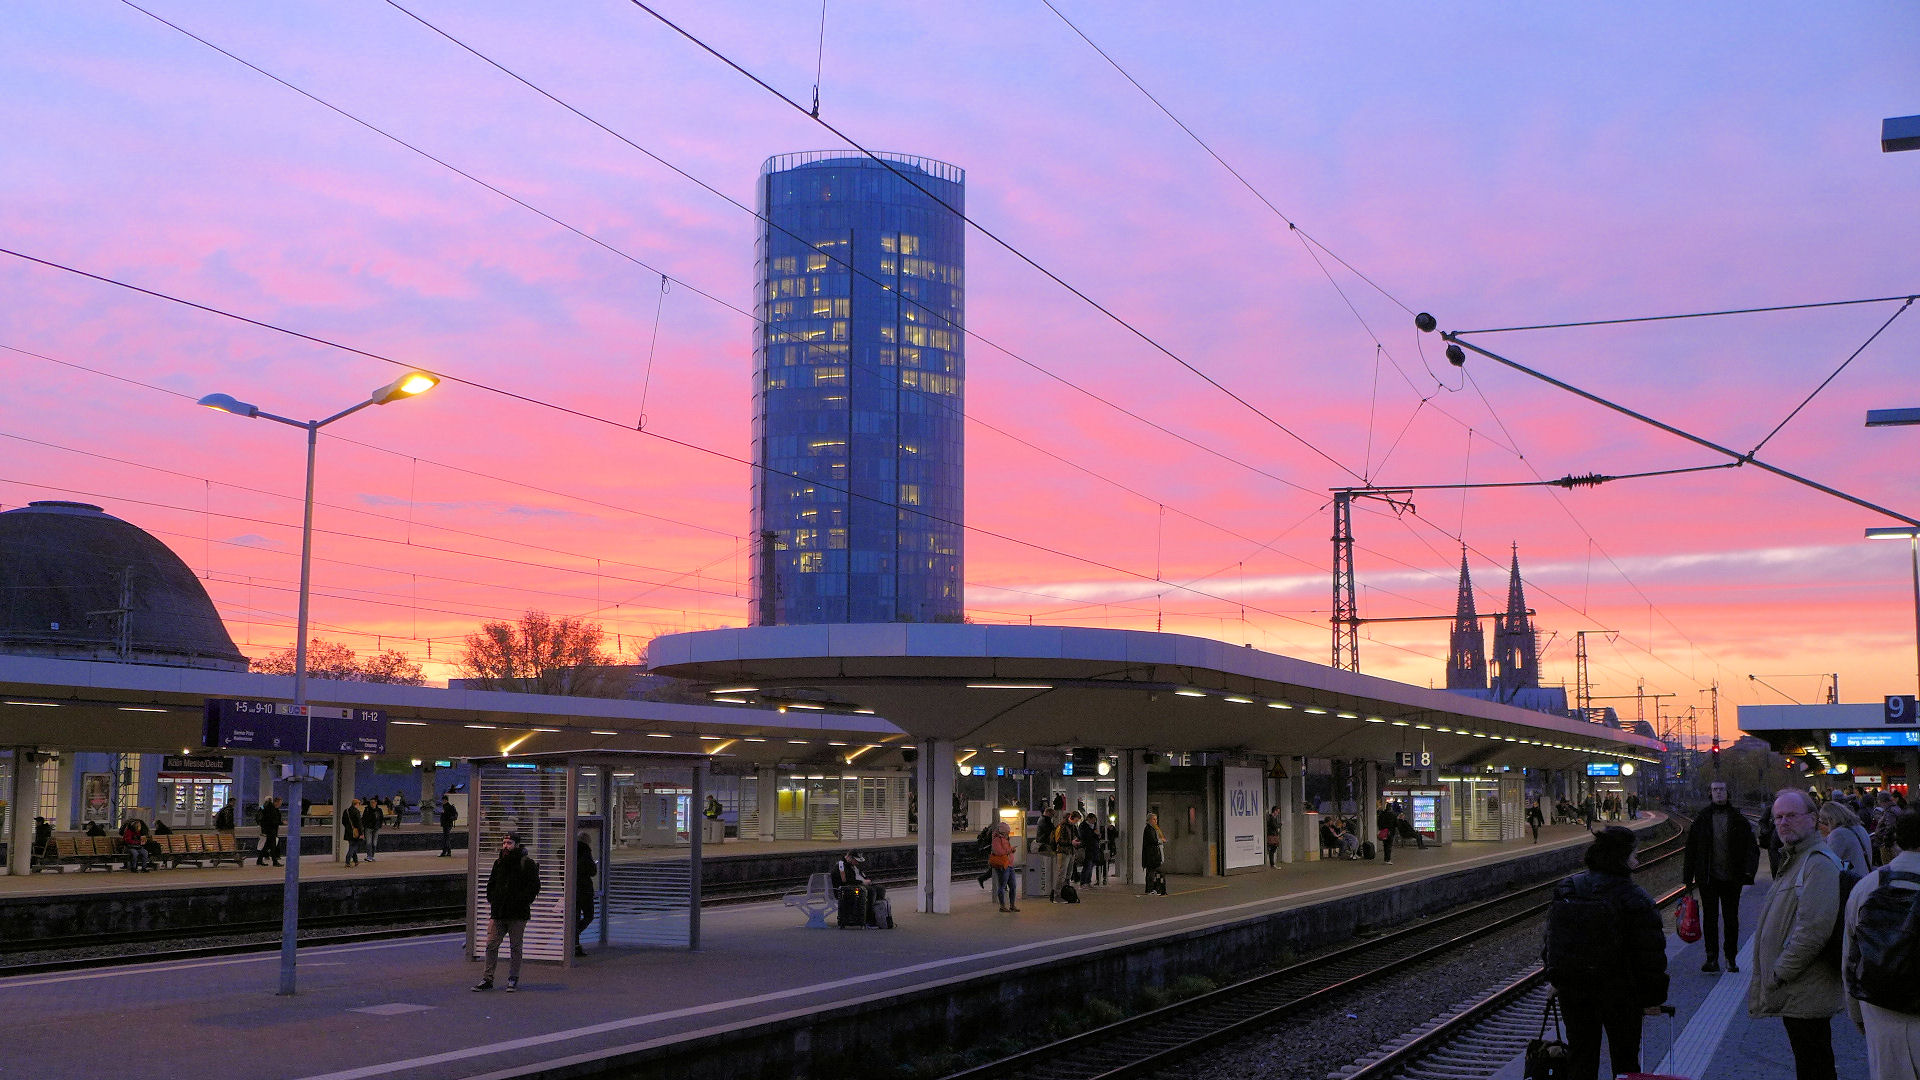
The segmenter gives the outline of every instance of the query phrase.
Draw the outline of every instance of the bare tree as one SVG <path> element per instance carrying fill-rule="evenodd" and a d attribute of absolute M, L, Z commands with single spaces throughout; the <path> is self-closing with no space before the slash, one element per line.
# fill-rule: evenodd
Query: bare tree
<path fill-rule="evenodd" d="M 396 650 L 385 650 L 362 662 L 350 647 L 313 637 L 308 644 L 307 669 L 309 677 L 317 679 L 410 685 L 422 685 L 424 681 L 420 665 Z M 252 671 L 280 675 L 294 675 L 296 666 L 296 648 L 290 647 L 251 661 Z"/>
<path fill-rule="evenodd" d="M 530 610 L 516 622 L 489 622 L 466 638 L 466 653 L 460 664 L 461 671 L 482 688 L 559 695 L 618 696 L 622 688 L 609 669 L 616 659 L 606 648 L 602 626 L 579 619 Z"/>

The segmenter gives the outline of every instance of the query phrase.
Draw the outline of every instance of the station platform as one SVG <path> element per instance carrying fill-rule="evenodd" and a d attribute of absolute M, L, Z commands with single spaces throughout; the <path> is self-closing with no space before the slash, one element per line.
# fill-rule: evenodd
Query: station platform
<path fill-rule="evenodd" d="M 276 884 L 284 880 L 284 867 L 256 865 L 250 855 L 240 865 L 190 866 L 134 875 L 121 869 L 44 871 L 23 875 L 0 874 L 0 900 L 21 897 L 74 895 Z M 405 850 L 383 852 L 358 866 L 348 867 L 326 855 L 305 855 L 301 861 L 301 881 L 367 880 L 376 878 L 466 873 L 468 854 L 464 844 L 454 847 L 451 857 L 440 857 L 437 851 Z M 865 852 L 891 847 L 913 852 L 916 843 L 909 838 L 847 842 L 829 841 L 733 841 L 704 847 L 703 862 L 727 859 L 778 861 L 817 855 L 820 871 L 847 848 Z M 687 848 L 626 848 L 615 852 L 616 863 L 686 859 Z M 955 835 L 955 845 L 974 843 L 974 834 Z"/>
<path fill-rule="evenodd" d="M 1546 828 L 1540 841 L 1462 843 L 1423 850 L 1396 847 L 1395 861 L 1318 861 L 1222 877 L 1172 877 L 1168 897 L 1142 895 L 1134 885 L 1089 886 L 1078 906 L 1024 899 L 1017 915 L 998 912 L 989 893 L 959 881 L 952 915 L 916 915 L 910 896 L 894 890 L 896 931 L 805 929 L 801 913 L 772 902 L 715 909 L 703 914 L 701 950 L 617 950 L 591 954 L 572 968 L 527 964 L 518 993 L 471 993 L 481 966 L 464 958 L 459 935 L 301 950 L 298 995 L 276 997 L 277 954 L 0 979 L 0 1007 L 8 1018 L 8 1053 L 0 1059 L 0 1076 L 166 1078 L 208 1072 L 210 1053 L 219 1057 L 218 1075 L 298 1080 L 533 1076 L 654 1045 L 719 1035 L 781 1018 L 887 999 L 992 972 L 1025 971 L 1130 941 L 1160 938 L 1375 890 L 1388 890 L 1549 851 L 1583 848 L 1588 834 L 1579 825 Z M 1661 818 L 1645 814 L 1635 827 L 1652 827 Z"/>

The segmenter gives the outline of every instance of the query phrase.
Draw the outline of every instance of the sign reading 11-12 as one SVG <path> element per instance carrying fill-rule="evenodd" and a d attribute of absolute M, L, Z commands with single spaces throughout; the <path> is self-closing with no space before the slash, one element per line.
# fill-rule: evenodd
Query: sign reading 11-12
<path fill-rule="evenodd" d="M 283 702 L 240 699 L 207 699 L 203 744 L 210 747 L 287 753 L 342 754 L 381 754 L 386 750 L 386 716 L 382 710 L 326 706 L 296 706 Z"/>

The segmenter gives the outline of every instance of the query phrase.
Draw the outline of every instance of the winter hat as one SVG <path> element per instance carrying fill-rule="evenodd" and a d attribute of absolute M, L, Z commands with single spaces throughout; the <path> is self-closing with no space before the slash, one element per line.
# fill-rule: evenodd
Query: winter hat
<path fill-rule="evenodd" d="M 1609 826 L 1596 834 L 1592 843 L 1585 855 L 1585 865 L 1591 869 L 1624 875 L 1630 873 L 1628 862 L 1638 839 L 1631 830 L 1620 826 Z"/>

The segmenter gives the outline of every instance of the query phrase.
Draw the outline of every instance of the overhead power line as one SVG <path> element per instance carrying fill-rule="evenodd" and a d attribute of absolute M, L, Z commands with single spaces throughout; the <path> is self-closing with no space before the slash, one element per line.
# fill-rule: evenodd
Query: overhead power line
<path fill-rule="evenodd" d="M 1018 247 L 918 183 L 919 182 L 823 118 L 811 114 L 807 108 L 640 0 L 629 1 L 682 37 L 822 127 L 961 220 L 990 241 L 1077 298 L 1155 350 L 1182 367 L 1266 423 L 1347 474 L 1365 482 L 1365 478 L 1316 445 L 1157 340 L 1130 321 L 1063 278 Z M 405 11 L 395 0 L 386 0 L 392 6 Z"/>

